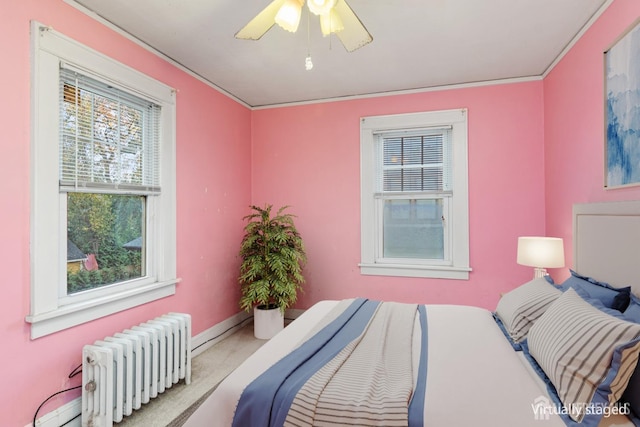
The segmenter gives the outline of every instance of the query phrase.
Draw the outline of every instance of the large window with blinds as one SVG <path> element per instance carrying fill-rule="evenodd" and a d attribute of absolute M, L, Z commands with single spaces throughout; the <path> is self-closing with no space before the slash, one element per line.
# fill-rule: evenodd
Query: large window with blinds
<path fill-rule="evenodd" d="M 171 88 L 100 54 L 46 27 L 33 23 L 34 71 L 32 78 L 33 95 L 32 206 L 31 234 L 32 248 L 32 287 L 31 312 L 27 319 L 32 325 L 32 337 L 35 338 L 175 293 L 176 275 L 175 250 L 175 94 Z"/>
<path fill-rule="evenodd" d="M 85 75 L 80 71 L 62 68 L 60 72 L 60 110 L 59 155 L 60 193 L 66 196 L 66 216 L 67 244 L 77 252 L 81 260 L 67 270 L 66 283 L 61 292 L 69 295 L 146 276 L 146 221 L 147 199 L 162 192 L 159 181 L 159 128 L 160 106 Z"/>
<path fill-rule="evenodd" d="M 363 118 L 361 123 L 362 189 L 362 257 L 361 270 L 363 274 L 372 274 L 463 279 L 468 278 L 469 264 L 468 260 L 467 131 L 465 110 L 435 112 Z"/>

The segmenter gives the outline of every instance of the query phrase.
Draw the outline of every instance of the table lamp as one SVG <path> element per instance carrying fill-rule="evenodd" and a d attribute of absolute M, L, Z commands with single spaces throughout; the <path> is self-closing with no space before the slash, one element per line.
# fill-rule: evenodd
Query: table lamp
<path fill-rule="evenodd" d="M 523 236 L 518 238 L 517 255 L 517 264 L 534 267 L 534 278 L 544 277 L 547 273 L 545 268 L 558 268 L 564 266 L 564 253 L 563 242 L 562 238 L 552 237 Z"/>

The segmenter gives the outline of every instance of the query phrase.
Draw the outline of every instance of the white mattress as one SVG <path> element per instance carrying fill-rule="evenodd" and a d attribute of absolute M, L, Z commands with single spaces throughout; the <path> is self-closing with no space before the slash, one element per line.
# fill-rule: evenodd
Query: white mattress
<path fill-rule="evenodd" d="M 548 398 L 546 388 L 542 382 L 519 352 L 515 352 L 502 334 L 489 311 L 476 307 L 445 305 L 427 305 L 428 343 L 428 361 L 424 419 L 430 426 L 438 426 L 547 427 L 561 427 L 565 425 L 559 416 L 552 414 L 544 421 L 536 418 L 533 407 L 536 403 Z M 336 305 L 338 301 L 322 301 L 313 306 L 262 347 L 226 378 L 184 425 L 188 427 L 231 426 L 237 402 L 245 386 L 302 342 L 317 323 Z M 603 419 L 600 427 L 633 426 L 625 416 L 613 416 Z"/>

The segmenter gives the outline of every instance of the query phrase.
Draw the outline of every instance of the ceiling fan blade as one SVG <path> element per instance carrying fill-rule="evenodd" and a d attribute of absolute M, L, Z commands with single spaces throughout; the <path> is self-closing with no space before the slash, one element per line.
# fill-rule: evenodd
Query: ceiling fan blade
<path fill-rule="evenodd" d="M 285 0 L 274 0 L 264 9 L 257 15 L 244 27 L 235 34 L 235 38 L 253 40 L 259 40 L 275 23 L 275 17 L 282 5 L 284 4 Z"/>
<path fill-rule="evenodd" d="M 344 25 L 344 29 L 336 33 L 337 36 L 344 46 L 347 51 L 352 52 L 369 43 L 373 40 L 373 38 L 350 7 L 345 0 L 338 0 L 334 8 L 335 12 L 338 14 Z"/>

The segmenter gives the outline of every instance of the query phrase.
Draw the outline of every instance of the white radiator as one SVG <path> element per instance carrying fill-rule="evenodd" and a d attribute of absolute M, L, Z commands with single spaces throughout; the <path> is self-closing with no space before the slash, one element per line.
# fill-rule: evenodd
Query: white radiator
<path fill-rule="evenodd" d="M 110 427 L 115 422 L 119 422 L 134 411 L 182 379 L 189 385 L 191 377 L 191 318 L 189 314 L 170 313 L 115 334 L 112 336 L 83 347 L 82 382 L 82 427 Z"/>

